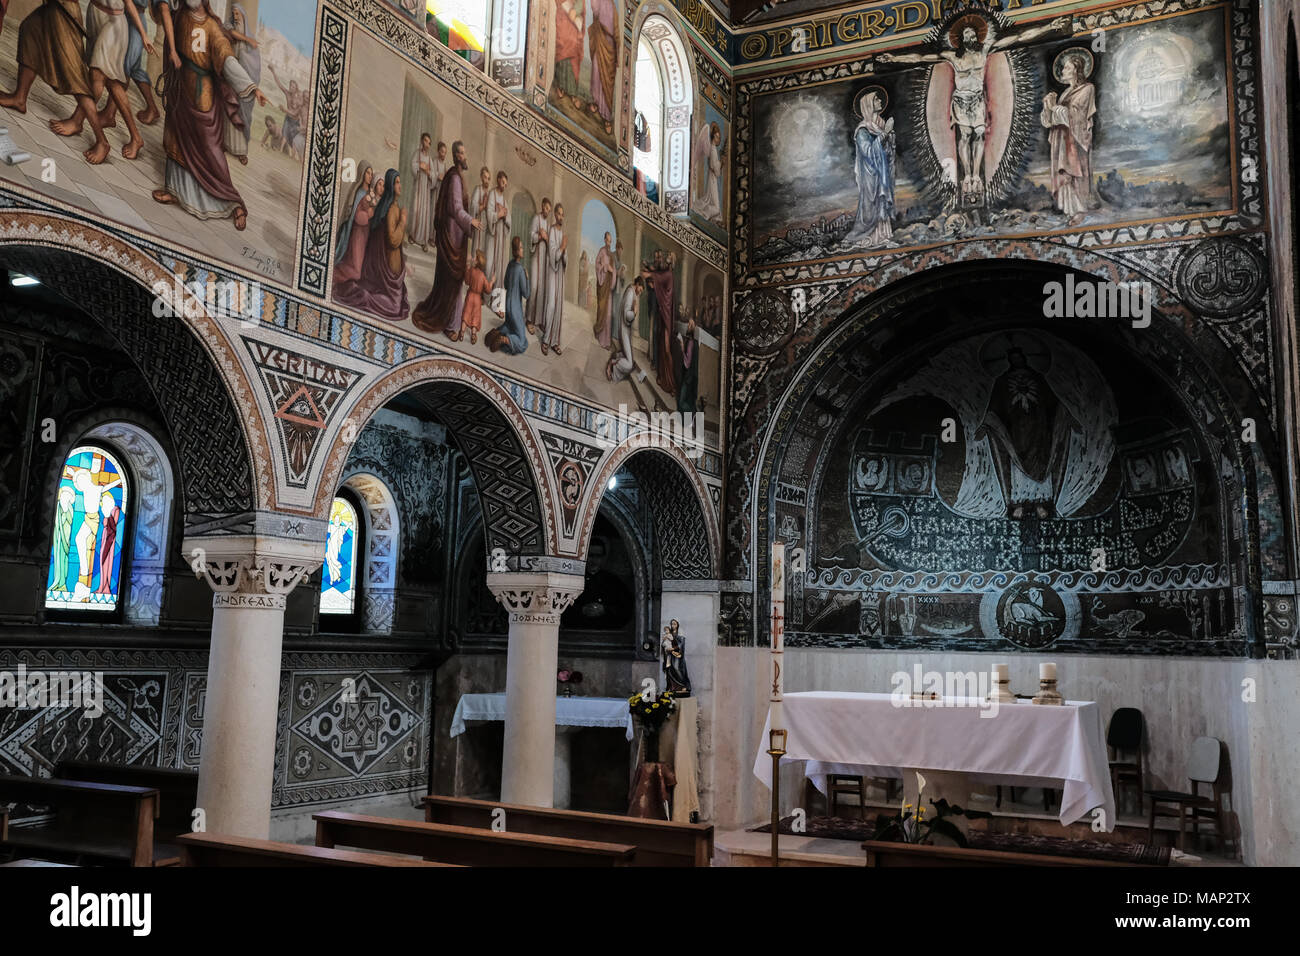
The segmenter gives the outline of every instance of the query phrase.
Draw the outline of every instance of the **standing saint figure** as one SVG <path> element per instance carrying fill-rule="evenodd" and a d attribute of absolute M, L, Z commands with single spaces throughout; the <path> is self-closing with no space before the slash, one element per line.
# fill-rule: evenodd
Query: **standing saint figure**
<path fill-rule="evenodd" d="M 854 226 L 844 238 L 844 242 L 864 242 L 871 246 L 882 244 L 892 237 L 892 220 L 895 210 L 895 142 L 893 117 L 886 119 L 881 115 L 888 96 L 881 87 L 869 87 L 858 96 L 857 105 L 860 121 L 854 132 L 855 156 L 854 170 L 859 193 L 859 199 Z"/>
<path fill-rule="evenodd" d="M 226 25 L 236 57 L 255 84 L 261 81 L 261 58 L 258 41 L 251 36 L 247 22 L 247 16 L 241 4 L 235 3 L 230 8 Z M 247 165 L 253 112 L 255 99 L 250 95 L 240 97 L 240 114 L 242 126 L 227 122 L 225 128 L 224 144 L 226 151 L 237 158 L 242 165 Z"/>
<path fill-rule="evenodd" d="M 22 114 L 26 112 L 27 98 L 38 76 L 58 94 L 72 96 L 77 104 L 76 116 L 82 117 L 90 126 L 94 140 L 92 146 L 82 153 L 89 164 L 102 164 L 111 150 L 103 132 L 85 46 L 87 34 L 78 0 L 47 0 L 24 17 L 19 27 L 17 60 L 19 66 L 17 85 L 12 93 L 0 95 L 0 106 Z M 56 133 L 66 121 L 51 120 L 50 125 Z"/>
<path fill-rule="evenodd" d="M 1056 517 L 1056 500 L 1061 491 L 1069 453 L 1070 433 L 1082 430 L 1079 423 L 1057 396 L 1046 376 L 1029 365 L 1025 352 L 1021 348 L 1011 347 L 1005 353 L 1006 368 L 995 379 L 984 416 L 973 437 L 977 441 L 988 439 L 1009 519 L 1020 520 L 1030 512 L 1039 519 Z"/>
<path fill-rule="evenodd" d="M 500 285 L 504 280 L 504 273 L 510 260 L 511 232 L 510 211 L 507 197 L 508 177 L 504 170 L 496 172 L 495 187 L 489 194 L 486 210 L 486 220 L 487 244 L 485 249 L 486 259 L 486 274 L 490 277 L 494 277 L 494 285 Z"/>
<path fill-rule="evenodd" d="M 420 135 L 419 145 L 410 162 L 413 187 L 409 212 L 410 226 L 407 240 L 427 252 L 433 229 L 433 220 L 438 184 L 435 174 L 435 160 L 433 154 L 430 134 L 425 132 Z"/>
<path fill-rule="evenodd" d="M 984 168 L 985 141 L 988 122 L 988 99 L 986 89 L 987 64 L 991 54 L 1070 28 L 1072 20 L 1071 16 L 1062 16 L 1043 26 L 1029 28 L 1010 36 L 996 37 L 994 21 L 980 13 L 972 12 L 955 20 L 945 34 L 947 49 L 937 53 L 915 54 L 880 54 L 876 59 L 883 64 L 933 64 L 944 62 L 951 67 L 954 78 L 949 107 L 949 124 L 956 132 L 957 163 L 960 171 L 959 193 L 968 200 L 983 201 L 987 179 Z"/>
<path fill-rule="evenodd" d="M 480 180 L 470 196 L 469 211 L 479 224 L 473 228 L 471 254 L 482 249 L 486 255 L 488 243 L 488 206 L 492 190 L 490 169 L 484 165 L 480 171 Z"/>
<path fill-rule="evenodd" d="M 551 350 L 557 355 L 563 355 L 560 345 L 563 316 L 568 237 L 564 233 L 564 206 L 557 202 L 554 207 L 553 220 L 547 235 L 546 274 L 543 308 L 540 327 L 541 351 L 544 356 Z"/>
<path fill-rule="evenodd" d="M 464 279 L 468 268 L 469 240 L 471 231 L 481 227 L 481 223 L 469 213 L 462 176 L 468 165 L 463 141 L 454 141 L 452 148 L 453 165 L 447 172 L 440 187 L 434 222 L 437 257 L 433 284 L 429 293 L 411 314 L 412 323 L 421 330 L 434 333 L 444 331 L 457 316 Z"/>
<path fill-rule="evenodd" d="M 605 372 L 607 379 L 613 382 L 621 382 L 634 372 L 636 368 L 633 353 L 633 328 L 636 321 L 640 298 L 645 286 L 644 279 L 640 276 L 636 276 L 623 293 L 620 305 L 618 336 L 615 352 L 607 362 Z"/>
<path fill-rule="evenodd" d="M 72 537 L 71 529 L 74 522 L 74 510 L 76 491 L 72 486 L 60 485 L 58 493 L 57 510 L 54 523 L 54 532 L 52 554 L 52 578 L 49 590 L 67 592 L 67 583 Z"/>
<path fill-rule="evenodd" d="M 113 494 L 105 490 L 100 499 L 99 506 L 103 519 L 102 526 L 103 532 L 99 541 L 99 554 L 98 559 L 100 570 L 99 584 L 95 593 L 113 594 L 113 573 L 118 530 L 121 519 L 121 510 Z"/>
<path fill-rule="evenodd" d="M 590 80 L 591 102 L 588 108 L 591 113 L 598 115 L 607 134 L 612 133 L 614 89 L 617 70 L 617 49 L 616 34 L 617 12 L 614 0 L 591 0 L 592 21 L 587 36 L 587 44 L 591 59 L 591 76 Z"/>
<path fill-rule="evenodd" d="M 587 251 L 584 249 L 580 257 L 578 268 L 578 282 L 577 303 L 580 308 L 590 308 L 588 292 L 588 279 L 590 268 Z"/>
<path fill-rule="evenodd" d="M 567 95 L 578 105 L 579 83 L 583 58 L 583 43 L 585 31 L 585 8 L 582 0 L 560 0 L 555 15 L 555 57 L 554 87 L 556 97 L 561 100 Z"/>
<path fill-rule="evenodd" d="M 693 209 L 709 221 L 720 221 L 722 214 L 720 196 L 720 180 L 722 168 L 721 144 L 722 140 L 721 128 L 717 122 L 710 122 L 701 126 L 696 138 L 693 154 L 692 173 L 694 188 Z"/>
<path fill-rule="evenodd" d="M 615 268 L 613 252 L 611 248 L 612 234 L 606 231 L 602 247 L 597 252 L 594 265 L 596 282 L 596 311 L 593 332 L 601 347 L 607 350 L 611 347 L 613 308 L 613 290 L 617 275 Z"/>
<path fill-rule="evenodd" d="M 507 267 L 503 284 L 505 291 L 505 322 L 495 330 L 488 332 L 485 336 L 485 342 L 492 352 L 502 351 L 508 354 L 520 354 L 527 350 L 528 343 L 523 300 L 530 298 L 531 293 L 527 274 L 523 266 L 523 239 L 517 236 L 511 239 L 511 261 Z"/>
<path fill-rule="evenodd" d="M 664 635 L 661 641 L 661 658 L 664 674 L 666 689 L 676 697 L 690 697 L 692 692 L 685 657 L 685 640 L 680 631 L 679 621 L 673 619 L 664 630 Z"/>
<path fill-rule="evenodd" d="M 544 311 L 543 302 L 545 294 L 547 251 L 549 239 L 549 220 L 551 213 L 551 199 L 544 197 L 541 202 L 539 213 L 534 216 L 530 224 L 529 237 L 530 264 L 529 273 L 533 293 L 528 299 L 526 315 L 527 330 L 529 334 L 536 334 Z"/>
<path fill-rule="evenodd" d="M 268 101 L 239 61 L 225 30 L 211 12 L 206 0 L 185 0 L 185 8 L 172 17 L 173 36 L 184 39 L 179 46 L 169 37 L 164 74 L 164 149 L 167 156 L 164 187 L 153 191 L 152 198 L 162 204 L 179 204 L 185 211 L 199 219 L 233 218 L 236 230 L 246 229 L 247 210 L 231 179 L 223 145 L 225 122 L 241 123 L 240 98 L 251 95 L 264 107 Z"/>
<path fill-rule="evenodd" d="M 447 157 L 448 146 L 445 142 L 440 141 L 436 148 L 436 158 L 432 167 L 433 186 L 432 207 L 436 211 L 438 194 L 450 163 Z M 430 238 L 433 234 L 432 224 L 430 224 Z"/>
<path fill-rule="evenodd" d="M 641 275 L 652 294 L 651 301 L 654 320 L 650 348 L 651 367 L 656 370 L 656 382 L 667 395 L 675 397 L 677 392 L 677 380 L 674 367 L 672 341 L 675 328 L 674 267 L 676 262 L 675 253 L 670 252 L 665 259 L 661 250 L 656 250 L 650 263 L 643 262 Z"/>
<path fill-rule="evenodd" d="M 1091 204 L 1092 181 L 1090 156 L 1093 142 L 1093 118 L 1097 112 L 1095 88 L 1088 80 L 1094 67 L 1091 52 L 1081 47 L 1071 47 L 1059 55 L 1053 65 L 1053 72 L 1068 88 L 1059 95 L 1052 91 L 1044 97 L 1040 120 L 1042 126 L 1048 129 L 1051 163 L 1051 189 L 1056 207 L 1070 217 L 1067 223 L 1072 226 L 1080 223 Z"/>

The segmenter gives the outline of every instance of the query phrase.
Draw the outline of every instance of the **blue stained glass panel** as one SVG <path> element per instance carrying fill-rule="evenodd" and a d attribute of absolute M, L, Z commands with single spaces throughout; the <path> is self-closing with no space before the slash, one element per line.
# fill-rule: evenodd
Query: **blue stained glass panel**
<path fill-rule="evenodd" d="M 65 461 L 56 491 L 52 543 L 45 604 L 47 608 L 108 611 L 117 608 L 121 592 L 122 557 L 129 500 L 125 472 L 113 456 L 104 449 L 93 446 L 80 446 L 73 449 Z"/>
<path fill-rule="evenodd" d="M 350 614 L 354 612 L 356 593 L 356 547 L 358 520 L 355 509 L 347 499 L 337 496 L 332 502 L 327 542 L 327 550 L 321 578 L 321 613 Z"/>

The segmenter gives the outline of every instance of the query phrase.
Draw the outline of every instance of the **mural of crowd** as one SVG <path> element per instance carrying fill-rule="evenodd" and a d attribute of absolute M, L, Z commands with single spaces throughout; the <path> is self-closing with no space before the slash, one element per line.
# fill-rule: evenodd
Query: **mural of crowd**
<path fill-rule="evenodd" d="M 717 397 L 699 394 L 700 362 L 717 363 L 722 320 L 721 276 L 698 260 L 692 263 L 697 277 L 707 272 L 718 276 L 707 294 L 700 282 L 680 285 L 684 253 L 666 242 L 653 253 L 643 246 L 640 262 L 624 246 L 632 221 L 626 213 L 615 214 L 600 197 L 567 198 L 583 187 L 573 178 L 531 171 L 523 143 L 489 130 L 490 146 L 483 143 L 482 119 L 463 113 L 464 131 L 457 134 L 451 120 L 429 111 L 419 85 L 409 87 L 402 128 L 384 136 L 393 165 L 370 161 L 373 151 L 365 142 L 357 151 L 354 180 L 343 183 L 335 241 L 332 298 L 335 303 L 396 323 L 410 323 L 415 330 L 505 361 L 541 356 L 540 374 L 551 375 L 554 361 L 610 388 L 601 397 L 646 407 L 687 412 L 716 410 Z M 525 184 L 514 184 L 507 169 L 485 164 L 479 151 L 527 171 Z M 369 53 L 364 49 L 354 56 L 354 71 Z M 647 307 L 650 325 L 642 328 Z"/>
<path fill-rule="evenodd" d="M 31 184 L 53 183 L 98 211 L 137 226 L 144 224 L 237 259 L 241 244 L 216 231 L 223 219 L 241 233 L 248 227 L 251 208 L 264 218 L 252 255 L 275 260 L 274 275 L 292 258 L 292 230 L 275 227 L 275 220 L 292 222 L 300 184 L 310 101 L 307 78 L 315 0 L 286 0 L 268 6 L 266 19 L 250 16 L 244 3 L 206 0 L 105 0 L 85 6 L 74 0 L 12 0 L 0 22 L 0 66 L 8 91 L 0 94 L 0 108 L 17 152 L 10 150 L 7 177 Z M 193 236 L 188 225 L 150 209 L 151 201 L 213 224 Z M 95 174 L 92 168 L 107 164 L 125 170 L 128 186 L 117 176 Z M 50 131 L 68 144 L 56 150 L 48 149 Z M 257 176 L 233 172 L 232 164 L 247 168 Z"/>

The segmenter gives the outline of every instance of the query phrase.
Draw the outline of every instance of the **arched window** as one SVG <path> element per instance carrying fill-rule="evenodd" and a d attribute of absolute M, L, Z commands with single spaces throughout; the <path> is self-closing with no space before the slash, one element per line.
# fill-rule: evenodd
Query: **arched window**
<path fill-rule="evenodd" d="M 325 561 L 321 573 L 321 592 L 320 611 L 322 615 L 356 616 L 358 583 L 357 568 L 358 547 L 361 530 L 357 507 L 348 497 L 340 495 L 333 498 L 330 514 Z"/>
<path fill-rule="evenodd" d="M 662 174 L 662 151 L 664 120 L 663 85 L 660 77 L 658 61 L 648 40 L 643 35 L 638 45 L 638 54 L 635 66 L 635 114 L 633 159 L 635 168 L 641 175 L 639 185 L 646 196 L 657 203 L 659 199 L 659 186 Z"/>
<path fill-rule="evenodd" d="M 480 69 L 484 69 L 486 64 L 491 6 L 490 0 L 426 0 L 426 31 L 439 39 L 453 51 Z"/>
<path fill-rule="evenodd" d="M 693 95 L 690 61 L 678 32 L 665 16 L 655 13 L 646 17 L 639 33 L 634 88 L 633 162 L 637 180 L 647 197 L 663 204 L 671 213 L 687 214 L 690 143 L 690 126 Z"/>
<path fill-rule="evenodd" d="M 127 536 L 126 524 L 131 503 L 127 474 L 115 455 L 99 445 L 81 445 L 74 448 L 65 459 L 55 494 L 55 511 L 45 606 L 49 609 L 108 612 L 117 611 L 122 593 L 123 551 Z"/>

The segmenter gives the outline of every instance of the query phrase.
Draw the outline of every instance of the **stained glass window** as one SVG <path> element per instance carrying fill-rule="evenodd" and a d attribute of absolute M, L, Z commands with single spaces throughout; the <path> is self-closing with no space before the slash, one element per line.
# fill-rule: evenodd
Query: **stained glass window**
<path fill-rule="evenodd" d="M 53 534 L 45 606 L 54 609 L 114 610 L 118 605 L 121 589 L 122 559 L 129 500 L 126 474 L 116 459 L 102 447 L 80 446 L 73 449 L 64 463 L 56 493 Z"/>
<path fill-rule="evenodd" d="M 354 612 L 356 596 L 356 569 L 358 526 L 357 512 L 351 502 L 342 497 L 335 497 L 332 502 L 327 540 L 326 556 L 321 579 L 321 613 L 350 614 Z"/>
<path fill-rule="evenodd" d="M 484 0 L 426 0 L 426 30 L 437 37 L 453 51 L 480 69 L 484 68 L 485 48 L 488 32 L 489 4 Z"/>

